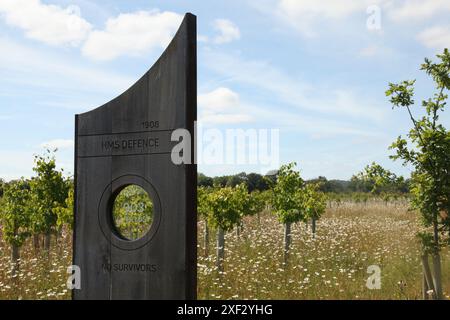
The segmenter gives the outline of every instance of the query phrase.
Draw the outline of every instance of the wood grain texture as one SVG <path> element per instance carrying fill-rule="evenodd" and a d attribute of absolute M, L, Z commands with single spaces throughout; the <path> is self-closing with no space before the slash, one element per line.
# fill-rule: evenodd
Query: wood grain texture
<path fill-rule="evenodd" d="M 172 130 L 183 128 L 189 130 L 194 144 L 194 124 L 196 120 L 197 97 L 196 16 L 187 13 L 177 34 L 159 59 L 146 74 L 124 93 L 101 107 L 75 117 L 75 204 L 74 249 L 73 262 L 81 268 L 81 290 L 73 290 L 72 299 L 196 299 L 197 230 L 196 191 L 197 168 L 195 164 L 176 165 L 172 163 L 170 151 L 174 143 L 169 140 Z M 124 187 L 131 184 L 137 184 L 146 190 L 152 198 L 156 217 L 150 231 L 142 238 L 135 241 L 128 241 L 117 235 L 112 225 L 111 210 L 115 195 Z M 195 158 L 193 151 L 191 164 Z"/>

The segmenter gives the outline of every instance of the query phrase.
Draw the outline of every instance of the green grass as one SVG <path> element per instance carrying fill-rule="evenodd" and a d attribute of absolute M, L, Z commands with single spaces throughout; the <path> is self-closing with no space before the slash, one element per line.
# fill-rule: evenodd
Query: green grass
<path fill-rule="evenodd" d="M 289 264 L 283 267 L 283 226 L 268 212 L 262 212 L 259 223 L 257 217 L 247 217 L 238 239 L 235 232 L 226 234 L 225 271 L 222 275 L 216 270 L 215 259 L 214 238 L 209 243 L 209 256 L 204 256 L 203 237 L 204 223 L 199 221 L 198 294 L 199 299 L 420 299 L 422 275 L 418 247 L 415 234 L 420 228 L 416 213 L 407 211 L 404 203 L 386 205 L 382 202 L 372 202 L 365 204 L 345 203 L 338 207 L 328 208 L 326 213 L 318 223 L 316 239 L 311 238 L 311 230 L 303 223 L 292 226 L 293 237 Z M 0 239 L 0 299 L 70 299 L 70 291 L 66 290 L 67 268 L 71 263 L 71 234 L 67 231 L 59 239 L 57 244 L 53 242 L 49 258 L 41 252 L 35 252 L 30 239 L 21 251 L 20 271 L 14 279 L 10 275 L 9 248 Z M 381 269 L 382 286 L 380 290 L 370 290 L 366 287 L 367 269 L 370 265 L 378 265 Z M 450 254 L 446 249 L 442 254 L 443 286 L 447 298 L 450 291 Z"/>
<path fill-rule="evenodd" d="M 345 204 L 337 208 L 328 209 L 325 215 L 318 223 L 317 236 L 313 239 L 310 230 L 302 223 L 294 226 L 289 265 L 284 268 L 282 247 L 283 227 L 271 214 L 263 213 L 260 225 L 256 217 L 246 218 L 239 240 L 234 232 L 226 235 L 225 272 L 221 275 L 216 271 L 213 240 L 209 249 L 213 254 L 207 257 L 202 255 L 204 250 L 200 237 L 203 233 L 204 225 L 200 224 L 199 241 L 199 283 L 198 294 L 200 299 L 421 299 L 421 265 L 419 261 L 419 249 L 415 236 L 420 227 L 415 214 L 407 211 L 405 205 L 386 205 L 382 202 L 363 205 Z M 367 269 L 370 265 L 378 265 L 381 269 L 381 290 L 370 290 L 365 286 L 368 276 Z M 449 263 L 449 252 L 443 251 L 443 261 L 444 291 L 450 292 Z"/>

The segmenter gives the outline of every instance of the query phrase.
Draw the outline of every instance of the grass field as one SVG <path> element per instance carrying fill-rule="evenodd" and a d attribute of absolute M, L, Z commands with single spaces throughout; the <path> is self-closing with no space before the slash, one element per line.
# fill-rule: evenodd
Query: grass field
<path fill-rule="evenodd" d="M 220 275 L 215 266 L 215 241 L 211 238 L 208 257 L 204 255 L 203 239 L 204 223 L 199 221 L 198 292 L 199 299 L 421 299 L 421 274 L 420 256 L 415 234 L 420 228 L 416 213 L 407 211 L 406 203 L 385 203 L 380 201 L 363 204 L 347 203 L 329 208 L 318 224 L 316 238 L 312 238 L 311 231 L 304 223 L 293 226 L 293 239 L 289 265 L 283 267 L 283 227 L 271 213 L 264 212 L 258 217 L 246 217 L 239 238 L 235 232 L 226 234 L 224 273 Z M 65 232 L 52 249 L 49 257 L 35 252 L 30 242 L 23 248 L 20 271 L 15 278 L 10 278 L 9 249 L 0 240 L 0 299 L 70 299 L 70 293 L 66 288 L 67 268 L 71 263 L 71 235 Z M 381 270 L 381 289 L 370 290 L 366 287 L 367 267 L 377 265 Z M 450 292 L 450 256 L 448 250 L 442 253 L 443 269 L 443 286 L 446 298 Z"/>
<path fill-rule="evenodd" d="M 283 229 L 274 216 L 266 213 L 262 215 L 259 223 L 256 217 L 247 218 L 238 240 L 236 233 L 227 234 L 225 250 L 225 270 L 221 276 L 216 270 L 213 243 L 209 249 L 212 254 L 208 257 L 202 255 L 204 250 L 201 245 L 199 252 L 199 298 L 206 299 L 421 299 L 421 274 L 420 254 L 415 235 L 420 228 L 415 212 L 408 212 L 406 204 L 397 204 L 377 202 L 364 204 L 349 203 L 328 210 L 319 222 L 315 239 L 311 235 L 311 231 L 303 224 L 297 224 L 293 229 L 293 240 L 289 266 L 283 267 Z M 367 269 L 370 265 L 378 265 L 381 269 L 381 290 L 370 290 L 365 286 L 368 276 Z M 450 290 L 449 254 L 447 250 L 443 254 L 443 277 L 444 289 L 446 296 Z M 204 225 L 201 223 L 199 235 L 203 234 Z"/>

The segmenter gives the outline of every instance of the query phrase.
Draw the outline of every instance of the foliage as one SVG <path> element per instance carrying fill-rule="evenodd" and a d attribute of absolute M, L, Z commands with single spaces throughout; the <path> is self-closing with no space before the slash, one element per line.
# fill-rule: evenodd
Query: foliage
<path fill-rule="evenodd" d="M 72 182 L 70 181 L 66 181 L 69 185 L 69 189 L 67 198 L 66 199 L 63 206 L 56 207 L 54 210 L 56 212 L 57 216 L 57 229 L 60 230 L 66 225 L 71 229 L 69 230 L 73 230 L 74 216 L 73 210 L 74 208 L 74 187 Z"/>
<path fill-rule="evenodd" d="M 215 228 L 220 228 L 226 232 L 231 230 L 241 221 L 244 211 L 248 194 L 244 185 L 240 185 L 235 188 L 229 187 L 218 188 L 209 193 L 207 197 L 207 204 L 210 210 L 210 214 L 208 216 L 208 221 L 209 225 Z"/>
<path fill-rule="evenodd" d="M 201 186 L 197 188 L 197 211 L 198 215 L 204 219 L 208 219 L 208 214 L 210 211 L 208 200 L 209 189 Z"/>
<path fill-rule="evenodd" d="M 278 169 L 270 174 L 265 176 L 255 173 L 241 173 L 234 175 L 224 176 L 220 176 L 212 178 L 200 173 L 198 175 L 198 186 L 203 187 L 210 188 L 214 186 L 219 187 L 229 186 L 234 187 L 242 183 L 246 184 L 249 192 L 258 191 L 266 191 L 270 189 L 270 186 L 276 183 Z M 320 176 L 317 178 L 305 181 L 305 183 L 319 184 L 319 190 L 326 193 L 340 193 L 363 192 L 369 193 L 372 189 L 372 185 L 363 182 L 355 178 L 350 181 L 333 179 L 329 181 L 326 177 Z M 409 181 L 401 177 L 397 177 L 396 184 L 391 186 L 395 193 L 399 193 L 404 194 L 409 192 Z M 357 173 L 353 176 L 357 177 Z"/>
<path fill-rule="evenodd" d="M 207 220 L 210 225 L 215 228 L 221 227 L 224 231 L 229 231 L 235 226 L 239 224 L 243 216 L 252 216 L 262 211 L 269 201 L 267 192 L 252 191 L 250 194 L 245 184 L 241 184 L 234 187 L 219 187 L 211 188 L 199 187 L 197 192 L 198 200 L 198 206 L 197 210 L 200 217 Z"/>
<path fill-rule="evenodd" d="M 277 182 L 273 188 L 273 208 L 280 222 L 285 223 L 294 223 L 305 219 L 305 213 L 303 207 L 303 194 L 304 182 L 299 173 L 293 169 L 296 163 L 291 163 L 281 167 L 278 173 Z"/>
<path fill-rule="evenodd" d="M 247 175 L 247 185 L 249 192 L 258 191 L 262 192 L 269 189 L 269 184 L 267 180 L 264 176 L 255 173 L 251 173 Z"/>
<path fill-rule="evenodd" d="M 305 186 L 304 195 L 303 199 L 304 199 L 303 207 L 304 207 L 306 217 L 312 219 L 319 219 L 325 211 L 326 207 L 326 198 L 324 194 L 318 190 L 320 185 L 314 184 L 309 184 Z"/>
<path fill-rule="evenodd" d="M 251 216 L 259 213 L 265 209 L 268 200 L 266 194 L 267 196 L 267 192 L 261 192 L 257 190 L 252 192 L 248 195 L 246 204 L 246 208 L 244 208 L 244 215 L 246 215 Z"/>
<path fill-rule="evenodd" d="M 212 187 L 213 185 L 213 180 L 211 177 L 207 177 L 207 176 L 201 173 L 198 174 L 197 185 L 200 187 Z"/>
<path fill-rule="evenodd" d="M 6 188 L 6 183 L 1 177 L 0 179 L 0 198 L 2 198 L 4 193 L 4 189 Z"/>
<path fill-rule="evenodd" d="M 212 178 L 205 175 L 201 173 L 198 174 L 198 183 L 197 183 L 199 187 L 212 187 L 214 186 L 219 187 L 223 187 L 227 186 L 233 188 L 241 184 L 245 184 L 249 192 L 252 192 L 256 190 L 260 191 L 269 190 L 269 185 L 267 179 L 263 176 L 259 174 L 255 173 L 246 174 L 244 171 L 240 173 L 235 175 L 224 176 L 220 176 Z"/>
<path fill-rule="evenodd" d="M 356 190 L 353 185 L 351 181 L 339 180 L 329 180 L 325 177 L 324 176 L 320 176 L 317 178 L 306 181 L 306 183 L 317 184 L 319 185 L 319 190 L 326 193 L 349 193 Z"/>
<path fill-rule="evenodd" d="M 33 169 L 37 175 L 30 183 L 33 208 L 32 213 L 33 231 L 37 233 L 44 233 L 48 234 L 54 231 L 58 220 L 58 208 L 65 206 L 66 199 L 68 195 L 69 188 L 69 184 L 63 176 L 63 171 L 56 170 L 56 162 L 52 151 L 47 150 L 46 154 L 35 156 L 35 165 Z"/>
<path fill-rule="evenodd" d="M 246 184 L 247 180 L 247 177 L 245 172 L 243 172 L 227 177 L 227 179 L 226 186 L 233 187 L 233 188 L 237 186 L 242 184 Z"/>
<path fill-rule="evenodd" d="M 358 191 L 362 191 L 369 192 L 376 194 L 387 193 L 396 193 L 405 191 L 407 188 L 405 180 L 403 177 L 398 177 L 390 171 L 384 168 L 380 165 L 374 162 L 372 164 L 365 167 L 364 170 L 358 173 L 351 178 L 352 183 Z"/>
<path fill-rule="evenodd" d="M 0 209 L 0 220 L 2 223 L 2 231 L 4 239 L 10 244 L 20 247 L 31 233 L 30 230 L 31 223 L 30 204 L 30 193 L 28 181 L 22 179 L 14 182 L 11 182 L 5 190 L 1 208 Z"/>
<path fill-rule="evenodd" d="M 386 95 L 390 97 L 393 107 L 403 107 L 407 110 L 413 126 L 409 132 L 406 139 L 400 136 L 390 147 L 396 153 L 390 157 L 395 160 L 401 159 L 404 165 L 412 165 L 414 169 L 411 182 L 412 206 L 421 212 L 425 226 L 433 226 L 433 245 L 435 251 L 439 250 L 439 241 L 438 230 L 444 230 L 449 228 L 450 194 L 450 133 L 440 122 L 440 113 L 444 111 L 448 97 L 446 93 L 450 88 L 450 53 L 446 48 L 443 53 L 438 55 L 439 63 L 434 63 L 427 58 L 420 68 L 434 80 L 437 91 L 432 98 L 421 102 L 426 114 L 418 120 L 413 116 L 411 108 L 414 104 L 414 89 L 415 81 L 404 81 L 398 84 L 390 83 Z M 422 235 L 422 239 L 428 238 Z"/>

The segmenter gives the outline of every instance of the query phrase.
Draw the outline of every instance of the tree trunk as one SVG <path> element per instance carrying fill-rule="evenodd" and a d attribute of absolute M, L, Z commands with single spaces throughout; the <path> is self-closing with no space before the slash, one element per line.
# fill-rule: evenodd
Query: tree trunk
<path fill-rule="evenodd" d="M 34 249 L 36 252 L 39 251 L 40 247 L 40 243 L 39 234 L 34 234 L 33 237 L 33 243 Z"/>
<path fill-rule="evenodd" d="M 48 231 L 45 235 L 44 245 L 44 249 L 48 252 L 50 251 L 51 239 L 51 233 L 49 232 Z"/>
<path fill-rule="evenodd" d="M 20 247 L 14 244 L 12 244 L 11 247 L 11 268 L 12 266 L 11 272 L 11 276 L 15 277 L 17 273 L 19 270 L 19 265 L 20 251 Z"/>
<path fill-rule="evenodd" d="M 209 229 L 207 221 L 205 219 L 205 224 L 204 241 L 204 255 L 207 256 L 208 256 L 209 250 Z"/>
<path fill-rule="evenodd" d="M 441 270 L 441 262 L 439 253 L 437 253 L 432 256 L 433 266 L 433 272 L 434 278 L 433 276 L 436 299 L 441 300 L 443 299 L 442 283 Z"/>
<path fill-rule="evenodd" d="M 428 293 L 427 293 L 429 289 L 427 282 L 427 280 L 425 275 L 423 272 L 422 283 L 422 296 L 423 300 L 429 300 Z"/>
<path fill-rule="evenodd" d="M 426 283 L 427 291 L 423 294 L 428 296 L 428 290 L 432 290 L 433 292 L 433 299 L 435 296 L 436 291 L 434 288 L 433 278 L 431 272 L 429 265 L 428 256 L 428 254 L 423 254 L 421 258 L 422 259 L 423 275 Z"/>
<path fill-rule="evenodd" d="M 289 251 L 291 243 L 291 223 L 285 223 L 284 226 L 284 265 L 287 265 L 289 258 Z"/>
<path fill-rule="evenodd" d="M 436 299 L 441 300 L 443 297 L 441 277 L 441 264 L 439 252 L 439 239 L 438 222 L 437 218 L 438 214 L 437 211 L 434 215 L 433 224 L 433 228 L 435 247 L 436 252 L 434 253 L 432 258 L 433 262 L 433 276 Z"/>
<path fill-rule="evenodd" d="M 313 238 L 315 238 L 316 232 L 316 219 L 314 216 L 312 219 L 312 234 Z"/>
<path fill-rule="evenodd" d="M 219 226 L 217 234 L 217 258 L 216 265 L 219 271 L 222 272 L 224 271 L 223 265 L 224 257 L 224 250 L 225 242 L 224 231 Z"/>

